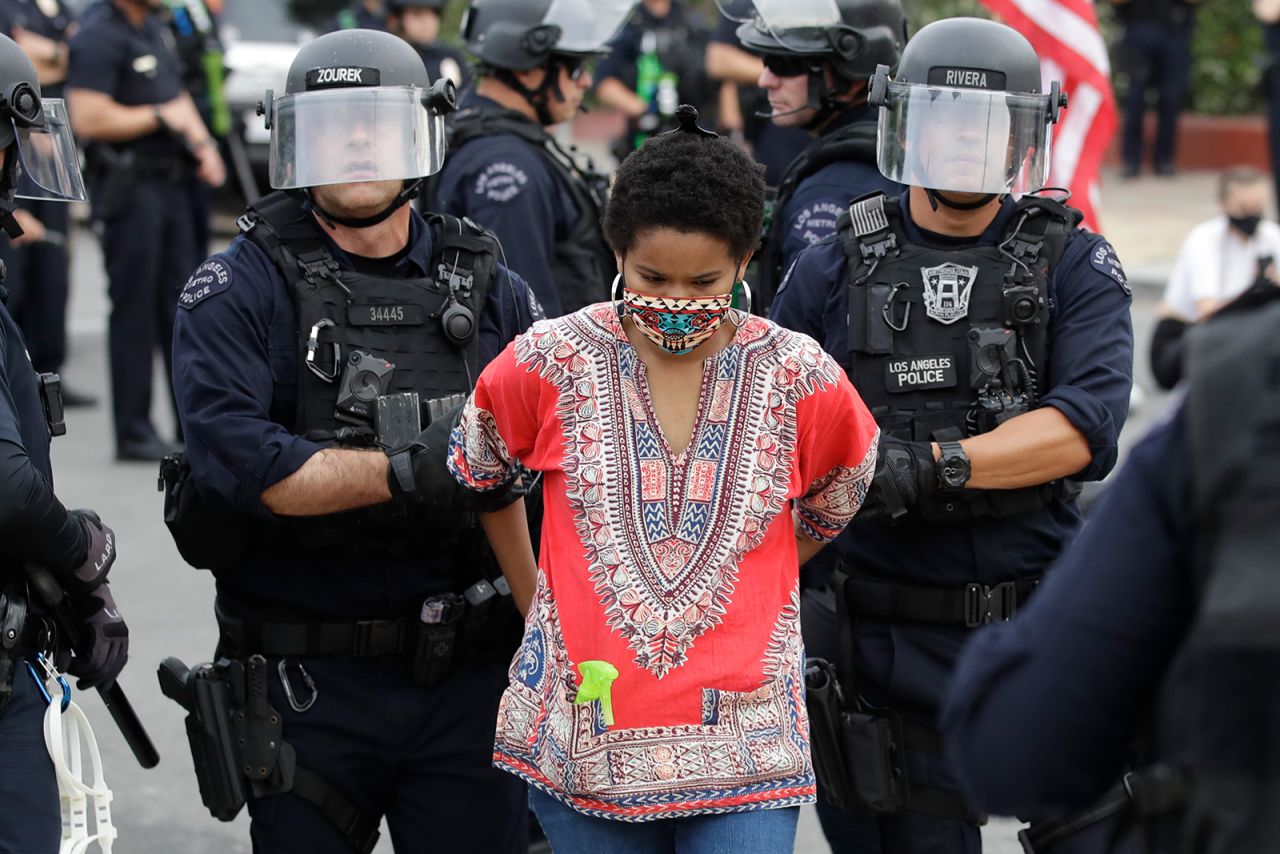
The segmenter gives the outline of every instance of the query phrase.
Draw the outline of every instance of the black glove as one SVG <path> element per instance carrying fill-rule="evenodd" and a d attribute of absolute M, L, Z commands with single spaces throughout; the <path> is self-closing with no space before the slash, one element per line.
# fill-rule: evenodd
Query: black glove
<path fill-rule="evenodd" d="M 937 478 L 931 443 L 925 442 L 911 442 L 890 437 L 882 437 L 879 447 L 876 468 L 866 499 L 855 517 L 855 522 L 896 520 L 915 508 L 921 498 L 933 495 L 937 490 Z"/>
<path fill-rule="evenodd" d="M 388 486 L 394 502 L 399 506 L 407 508 L 423 508 L 432 512 L 460 511 L 465 512 L 492 512 L 512 504 L 524 494 L 516 488 L 519 479 L 514 474 L 508 483 L 482 493 L 466 488 L 453 477 L 446 465 L 451 432 L 460 420 L 465 403 L 461 405 L 437 418 L 409 445 L 389 453 Z"/>
<path fill-rule="evenodd" d="M 79 593 L 89 592 L 106 582 L 107 575 L 116 557 L 115 535 L 111 529 L 103 524 L 95 511 L 83 509 L 69 511 L 71 516 L 78 520 L 86 535 L 87 547 L 86 555 L 83 561 L 73 569 L 68 579 L 71 586 Z"/>
<path fill-rule="evenodd" d="M 68 672 L 80 678 L 76 687 L 80 689 L 111 685 L 124 667 L 128 657 L 129 635 L 128 629 L 116 606 L 108 584 L 103 583 L 90 592 L 71 598 L 71 605 L 82 623 L 80 642 L 68 667 Z"/>

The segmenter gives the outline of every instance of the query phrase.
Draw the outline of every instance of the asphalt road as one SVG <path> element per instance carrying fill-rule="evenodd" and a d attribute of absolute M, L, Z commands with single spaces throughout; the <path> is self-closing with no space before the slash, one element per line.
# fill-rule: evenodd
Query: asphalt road
<path fill-rule="evenodd" d="M 217 636 L 211 612 L 213 585 L 210 575 L 190 569 L 180 559 L 164 527 L 154 464 L 115 464 L 109 423 L 105 341 L 106 291 L 97 241 L 81 229 L 73 237 L 72 355 L 63 376 L 73 387 L 100 395 L 98 407 L 68 411 L 68 435 L 53 442 L 57 492 L 69 506 L 96 507 L 118 534 L 121 555 L 111 575 L 116 597 L 131 628 L 131 661 L 121 680 L 163 757 L 158 768 L 143 772 L 134 761 L 96 696 L 78 695 L 98 734 L 109 782 L 115 794 L 112 813 L 120 834 L 117 852 L 181 852 L 185 854 L 225 854 L 249 851 L 247 820 L 243 814 L 229 825 L 214 820 L 201 805 L 187 747 L 181 709 L 160 694 L 155 675 L 157 663 L 171 654 L 191 664 L 209 659 Z M 1135 298 L 1134 318 L 1138 336 L 1139 385 L 1153 389 L 1144 361 L 1156 297 L 1145 290 Z M 1017 823 L 996 820 L 983 833 L 990 854 L 1015 854 L 1021 850 L 1014 839 Z M 1130 444 L 1165 404 L 1165 396 L 1147 393 L 1126 427 L 1125 442 Z M 796 851 L 811 854 L 828 851 L 811 809 L 803 814 Z M 156 422 L 164 434 L 171 434 L 172 419 L 166 394 L 155 394 Z M 392 851 L 385 835 L 378 852 Z M 163 387 L 157 358 L 157 392 Z"/>

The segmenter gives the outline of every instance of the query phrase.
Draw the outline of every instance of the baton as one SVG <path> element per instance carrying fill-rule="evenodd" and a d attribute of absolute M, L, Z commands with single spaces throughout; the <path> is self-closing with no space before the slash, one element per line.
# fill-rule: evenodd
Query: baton
<path fill-rule="evenodd" d="M 100 686 L 96 689 L 112 718 L 140 765 L 145 769 L 155 767 L 159 761 L 159 755 L 148 733 L 133 709 L 117 679 L 108 687 Z M 48 569 L 27 563 L 25 569 L 29 580 L 40 598 L 52 611 L 58 628 L 73 649 L 78 648 L 80 641 L 80 622 L 72 610 L 63 588 Z"/>

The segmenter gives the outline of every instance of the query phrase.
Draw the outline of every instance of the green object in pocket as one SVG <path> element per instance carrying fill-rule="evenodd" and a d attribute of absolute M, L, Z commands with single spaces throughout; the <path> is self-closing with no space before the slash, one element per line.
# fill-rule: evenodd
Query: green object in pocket
<path fill-rule="evenodd" d="M 588 703 L 599 699 L 605 723 L 611 727 L 614 723 L 611 695 L 611 685 L 619 674 L 617 668 L 608 662 L 599 660 L 582 661 L 578 666 L 582 681 L 574 701 L 576 703 Z"/>

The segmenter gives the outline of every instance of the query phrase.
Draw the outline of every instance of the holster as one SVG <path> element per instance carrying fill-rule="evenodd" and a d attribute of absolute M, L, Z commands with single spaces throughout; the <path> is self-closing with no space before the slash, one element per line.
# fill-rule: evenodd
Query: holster
<path fill-rule="evenodd" d="M 243 661 L 224 658 L 190 668 L 172 656 L 161 663 L 158 674 L 162 693 L 187 710 L 186 729 L 202 801 L 214 817 L 229 822 L 239 813 L 249 799 L 290 792 L 316 805 L 360 854 L 371 852 L 379 837 L 378 820 L 355 807 L 337 788 L 315 773 L 297 766 L 295 750 L 282 739 L 282 716 L 269 704 L 267 690 L 267 659 L 261 655 L 250 655 Z"/>
<path fill-rule="evenodd" d="M 97 145 L 91 147 L 91 181 L 94 218 L 103 221 L 117 218 L 126 213 L 132 201 L 137 180 L 136 157 L 132 151 L 119 151 L 107 145 Z"/>
<path fill-rule="evenodd" d="M 906 772 L 898 745 L 902 742 L 900 721 L 892 712 L 872 708 L 855 696 L 846 698 L 834 665 L 823 659 L 811 658 L 806 663 L 806 696 L 810 721 L 815 771 L 823 796 L 834 805 L 844 810 L 881 814 L 900 812 L 909 805 Z"/>
<path fill-rule="evenodd" d="M 187 563 L 195 568 L 216 571 L 231 569 L 244 559 L 253 542 L 253 523 L 244 516 L 233 511 L 212 506 L 201 496 L 196 486 L 185 453 L 167 455 L 161 462 L 157 486 L 164 494 L 164 521 L 180 554 Z"/>

